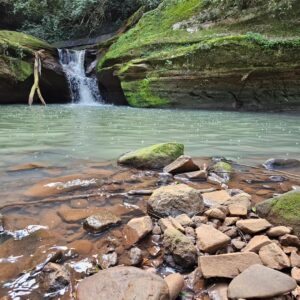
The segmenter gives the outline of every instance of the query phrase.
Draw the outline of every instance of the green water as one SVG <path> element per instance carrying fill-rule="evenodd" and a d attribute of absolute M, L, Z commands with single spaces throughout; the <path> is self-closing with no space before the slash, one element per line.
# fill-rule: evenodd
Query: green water
<path fill-rule="evenodd" d="M 75 162 L 88 160 L 101 161 L 115 159 L 121 154 L 127 151 L 155 143 L 170 141 L 177 141 L 186 145 L 186 153 L 195 156 L 224 156 L 231 159 L 248 162 L 260 160 L 271 157 L 279 157 L 300 158 L 300 120 L 299 115 L 252 113 L 176 110 L 156 110 L 106 106 L 73 106 L 51 105 L 47 107 L 5 106 L 0 106 L 0 168 L 27 162 L 45 162 L 57 165 L 67 165 Z"/>

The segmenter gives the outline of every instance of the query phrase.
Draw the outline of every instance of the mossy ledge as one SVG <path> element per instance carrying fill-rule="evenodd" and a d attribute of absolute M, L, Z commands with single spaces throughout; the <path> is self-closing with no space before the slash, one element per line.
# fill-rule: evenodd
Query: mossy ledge
<path fill-rule="evenodd" d="M 137 107 L 167 107 L 260 110 L 300 110 L 300 79 L 298 75 L 300 71 L 300 30 L 297 24 L 297 16 L 300 12 L 300 5 L 297 3 L 278 17 L 267 10 L 265 2 L 259 0 L 257 5 L 241 11 L 237 17 L 233 8 L 227 7 L 228 18 L 221 18 L 217 16 L 212 20 L 205 20 L 206 16 L 214 11 L 213 4 L 209 5 L 207 1 L 191 0 L 165 0 L 158 8 L 144 15 L 136 26 L 121 36 L 98 62 L 97 70 L 99 74 L 110 71 L 120 82 L 129 105 Z"/>

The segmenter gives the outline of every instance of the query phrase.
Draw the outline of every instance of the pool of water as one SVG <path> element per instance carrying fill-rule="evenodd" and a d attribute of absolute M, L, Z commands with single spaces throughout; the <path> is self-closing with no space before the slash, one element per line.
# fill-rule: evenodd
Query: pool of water
<path fill-rule="evenodd" d="M 261 160 L 271 157 L 279 157 L 300 158 L 300 120 L 299 115 L 252 113 L 225 112 L 190 110 L 169 110 L 137 109 L 125 107 L 104 106 L 50 105 L 48 107 L 4 106 L 0 107 L 0 168 L 5 168 L 12 165 L 30 162 L 46 162 L 52 164 L 65 166 L 74 162 L 95 161 L 103 161 L 117 158 L 121 154 L 127 151 L 159 142 L 174 141 L 185 144 L 187 154 L 194 156 L 224 156 L 231 159 L 247 162 Z"/>

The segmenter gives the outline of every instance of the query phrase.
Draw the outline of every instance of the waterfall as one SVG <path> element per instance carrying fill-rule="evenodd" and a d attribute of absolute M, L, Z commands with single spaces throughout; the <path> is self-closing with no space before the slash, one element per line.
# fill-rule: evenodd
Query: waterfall
<path fill-rule="evenodd" d="M 86 51 L 82 50 L 58 49 L 59 57 L 62 67 L 67 78 L 72 99 L 72 103 L 76 103 L 82 105 L 94 105 L 98 103 L 102 103 L 102 97 L 101 97 L 96 78 L 87 77 L 85 71 L 85 57 Z"/>

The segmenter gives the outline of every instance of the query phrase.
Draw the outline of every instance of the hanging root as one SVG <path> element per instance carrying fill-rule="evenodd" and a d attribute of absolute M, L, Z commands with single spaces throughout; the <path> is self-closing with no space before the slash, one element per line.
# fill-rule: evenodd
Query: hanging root
<path fill-rule="evenodd" d="M 28 104 L 31 106 L 33 102 L 35 94 L 36 92 L 38 96 L 43 105 L 46 105 L 46 103 L 41 93 L 39 85 L 39 79 L 41 75 L 41 66 L 42 68 L 41 61 L 41 55 L 43 51 L 44 50 L 40 50 L 40 51 L 35 52 L 34 72 L 34 83 L 31 89 L 29 96 Z"/>

